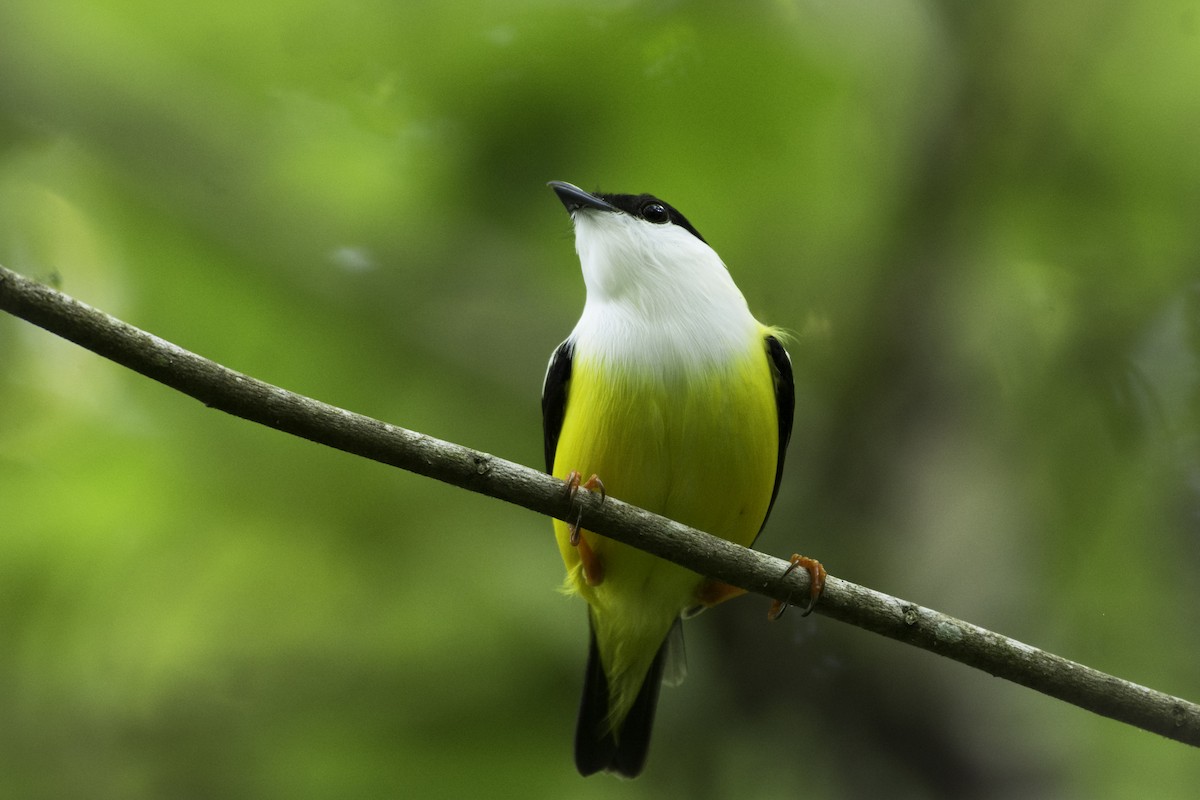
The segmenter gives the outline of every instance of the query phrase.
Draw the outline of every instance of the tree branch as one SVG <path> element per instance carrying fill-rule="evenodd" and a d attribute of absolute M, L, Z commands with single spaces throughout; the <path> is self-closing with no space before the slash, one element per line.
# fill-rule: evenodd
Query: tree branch
<path fill-rule="evenodd" d="M 110 316 L 53 289 L 0 267 L 0 308 L 219 410 L 316 442 L 502 500 L 564 520 L 581 516 L 585 527 L 698 572 L 777 600 L 808 596 L 808 576 L 802 569 L 785 576 L 786 561 L 734 544 L 611 498 L 607 500 L 583 490 L 569 501 L 562 482 L 543 473 L 490 455 L 318 402 L 229 369 Z M 921 606 L 830 576 L 815 612 L 950 658 L 1107 717 L 1200 747 L 1200 705 L 1123 680 Z"/>

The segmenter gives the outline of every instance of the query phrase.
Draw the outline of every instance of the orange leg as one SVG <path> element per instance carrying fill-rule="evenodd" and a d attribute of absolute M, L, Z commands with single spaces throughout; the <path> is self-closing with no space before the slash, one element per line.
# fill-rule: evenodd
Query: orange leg
<path fill-rule="evenodd" d="M 708 578 L 701 585 L 696 594 L 696 602 L 704 608 L 709 608 L 724 602 L 746 594 L 746 590 L 740 588 L 716 579 Z M 697 614 L 703 609 L 696 609 Z"/>
<path fill-rule="evenodd" d="M 795 554 L 789 559 L 790 564 L 781 577 L 785 577 L 798 567 L 805 569 L 810 578 L 810 597 L 803 609 L 802 616 L 806 616 L 811 613 L 824 589 L 827 572 L 821 563 L 817 560 Z M 768 619 L 773 620 L 778 619 L 786 609 L 790 602 L 790 596 L 788 601 L 774 601 L 768 613 Z"/>
<path fill-rule="evenodd" d="M 580 557 L 584 579 L 589 586 L 596 586 L 602 583 L 604 579 L 604 563 L 600 557 L 582 537 L 578 537 L 577 547 Z"/>
<path fill-rule="evenodd" d="M 569 543 L 578 549 L 585 580 L 590 587 L 598 585 L 604 581 L 604 562 L 581 535 L 581 527 L 582 511 L 570 528 Z M 581 474 L 573 469 L 566 478 L 567 494 L 572 500 L 580 487 L 592 491 L 599 490 L 602 503 L 606 498 L 605 486 L 596 474 L 581 483 Z"/>

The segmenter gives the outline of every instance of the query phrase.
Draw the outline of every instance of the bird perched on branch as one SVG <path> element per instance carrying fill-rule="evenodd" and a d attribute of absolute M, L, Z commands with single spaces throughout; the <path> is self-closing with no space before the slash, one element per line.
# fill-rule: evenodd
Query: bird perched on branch
<path fill-rule="evenodd" d="M 542 402 L 547 471 L 565 480 L 572 495 L 582 485 L 743 545 L 750 545 L 763 527 L 778 491 L 793 419 L 794 395 L 791 363 L 777 329 L 758 323 L 719 256 L 679 211 L 652 195 L 594 194 L 557 180 L 549 183 L 574 220 L 576 245 L 586 286 L 586 303 L 576 327 L 551 357 L 544 383 Z M 682 649 L 673 643 L 681 618 L 742 592 L 636 549 L 556 520 L 555 533 L 567 571 L 566 592 L 580 594 L 588 603 L 590 646 L 575 742 L 575 763 L 583 776 L 603 770 L 634 778 L 644 767 L 660 685 L 682 678 Z"/>

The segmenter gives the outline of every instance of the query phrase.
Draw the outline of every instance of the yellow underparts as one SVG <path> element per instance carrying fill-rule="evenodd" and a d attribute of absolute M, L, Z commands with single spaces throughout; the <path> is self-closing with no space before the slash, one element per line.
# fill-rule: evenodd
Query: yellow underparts
<path fill-rule="evenodd" d="M 778 453 L 778 426 L 773 379 L 762 339 L 749 344 L 744 358 L 720 367 L 666 375 L 662 371 L 618 369 L 592 360 L 577 351 L 553 473 L 564 480 L 573 469 L 584 476 L 598 475 L 609 495 L 743 545 L 753 542 L 766 514 L 773 489 Z M 610 724 L 616 731 L 632 706 L 648 669 L 676 617 L 695 602 L 702 578 L 697 574 L 586 530 L 580 535 L 603 565 L 603 581 L 593 587 L 583 577 L 578 548 L 569 542 L 569 525 L 555 520 L 555 532 L 567 572 L 566 591 L 579 594 L 589 603 L 599 651 L 610 688 Z"/>

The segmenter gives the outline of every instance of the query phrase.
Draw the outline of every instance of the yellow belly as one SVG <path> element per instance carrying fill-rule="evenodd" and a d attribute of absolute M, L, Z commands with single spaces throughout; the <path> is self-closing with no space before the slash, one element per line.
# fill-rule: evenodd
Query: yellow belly
<path fill-rule="evenodd" d="M 778 422 L 772 374 L 760 339 L 739 362 L 720 368 L 668 374 L 614 370 L 576 353 L 566 411 L 556 451 L 554 474 L 563 479 L 574 469 L 584 477 L 599 475 L 608 494 L 726 539 L 748 546 L 758 533 L 770 503 L 778 458 Z M 702 578 L 695 573 L 585 530 L 581 534 L 604 565 L 604 581 L 592 587 L 583 579 L 578 548 L 570 545 L 568 525 L 555 521 L 556 536 L 567 571 L 567 589 L 584 597 L 591 606 L 597 642 L 612 694 L 610 715 L 616 725 L 623 719 L 661 642 L 682 610 L 693 605 Z"/>

